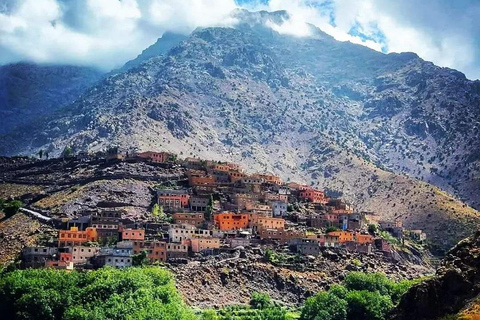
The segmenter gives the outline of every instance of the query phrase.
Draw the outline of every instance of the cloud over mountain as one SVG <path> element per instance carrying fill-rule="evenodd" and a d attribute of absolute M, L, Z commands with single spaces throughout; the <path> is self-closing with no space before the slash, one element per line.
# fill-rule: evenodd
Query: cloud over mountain
<path fill-rule="evenodd" d="M 446 0 L 413 1 L 348 0 L 100 0 L 1 0 L 0 5 L 0 65 L 24 60 L 45 63 L 65 63 L 81 65 L 91 65 L 107 70 L 120 66 L 150 45 L 166 31 L 188 34 L 197 27 L 225 25 L 232 26 L 236 22 L 229 15 L 232 10 L 239 7 L 256 10 L 287 10 L 291 18 L 281 24 L 269 24 L 272 28 L 280 33 L 305 36 L 310 32 L 305 23 L 312 23 L 338 40 L 362 44 L 378 51 L 389 52 L 414 51 L 422 57 L 439 65 L 458 69 L 466 73 L 469 78 L 480 78 L 480 23 L 477 18 L 480 14 L 480 2 L 473 0 L 450 1 Z"/>

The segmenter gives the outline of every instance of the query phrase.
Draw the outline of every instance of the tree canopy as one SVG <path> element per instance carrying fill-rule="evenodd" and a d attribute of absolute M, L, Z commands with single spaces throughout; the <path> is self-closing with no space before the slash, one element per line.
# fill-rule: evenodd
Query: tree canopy
<path fill-rule="evenodd" d="M 399 302 L 400 298 L 411 286 L 420 280 L 408 281 L 408 280 L 397 282 L 388 279 L 384 274 L 376 273 L 371 273 L 351 272 L 346 277 L 343 285 L 333 285 L 328 292 L 321 292 L 307 299 L 302 310 L 300 320 L 384 320 L 391 309 Z"/>
<path fill-rule="evenodd" d="M 2 274 L 0 281 L 0 313 L 5 319 L 56 320 L 64 319 L 69 320 L 145 319 L 186 320 L 197 319 L 192 311 L 184 305 L 175 287 L 172 275 L 167 270 L 157 267 L 131 268 L 123 270 L 108 268 L 103 268 L 96 271 L 84 272 L 70 272 L 47 269 L 16 270 Z"/>

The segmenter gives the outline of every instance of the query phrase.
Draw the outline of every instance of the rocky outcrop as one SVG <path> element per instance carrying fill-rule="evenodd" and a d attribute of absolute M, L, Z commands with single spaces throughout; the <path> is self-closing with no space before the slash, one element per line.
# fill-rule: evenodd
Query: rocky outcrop
<path fill-rule="evenodd" d="M 395 320 L 434 320 L 446 315 L 456 314 L 470 302 L 470 300 L 476 297 L 480 294 L 480 231 L 472 237 L 461 242 L 448 253 L 437 272 L 436 276 L 410 289 L 402 298 L 397 308 L 393 310 L 390 319 Z"/>
<path fill-rule="evenodd" d="M 380 253 L 368 254 L 353 253 L 335 249 L 323 251 L 319 257 L 290 255 L 291 261 L 273 264 L 265 260 L 263 250 L 259 247 L 237 249 L 230 254 L 224 253 L 220 255 L 196 259 L 187 263 L 169 265 L 176 276 L 177 287 L 188 304 L 202 308 L 211 307 L 218 307 L 234 304 L 247 304 L 253 292 L 266 292 L 274 299 L 290 305 L 300 305 L 305 299 L 319 291 L 327 289 L 334 283 L 340 283 L 348 272 L 354 271 L 386 273 L 388 277 L 396 280 L 407 279 L 412 279 L 431 274 L 433 269 L 425 264 L 415 264 L 403 259 L 395 260 Z"/>

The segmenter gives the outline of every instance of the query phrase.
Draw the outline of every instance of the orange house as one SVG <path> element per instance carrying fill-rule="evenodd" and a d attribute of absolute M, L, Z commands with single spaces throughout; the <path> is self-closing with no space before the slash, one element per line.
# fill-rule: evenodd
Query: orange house
<path fill-rule="evenodd" d="M 285 228 L 285 220 L 281 218 L 275 218 L 263 216 L 256 214 L 250 214 L 249 217 L 249 227 L 256 227 L 259 229 L 272 229 L 281 230 Z"/>
<path fill-rule="evenodd" d="M 328 202 L 326 197 L 325 197 L 323 192 L 315 189 L 309 188 L 309 189 L 301 191 L 300 194 L 300 198 L 307 200 L 313 203 L 321 203 L 325 204 Z"/>
<path fill-rule="evenodd" d="M 259 232 L 260 239 L 265 240 L 277 240 L 281 243 L 286 243 L 292 239 L 300 239 L 305 237 L 305 232 L 300 230 L 268 229 L 260 229 Z"/>
<path fill-rule="evenodd" d="M 212 170 L 219 171 L 227 172 L 231 170 L 231 169 L 228 165 L 224 164 L 213 164 L 211 167 Z"/>
<path fill-rule="evenodd" d="M 137 240 L 144 240 L 145 236 L 145 230 L 141 229 L 126 229 L 122 230 L 122 240 L 132 240 L 130 241 Z"/>
<path fill-rule="evenodd" d="M 344 231 L 335 231 L 327 233 L 330 236 L 334 236 L 338 237 L 338 241 L 339 243 L 343 243 L 351 241 L 354 241 L 354 235 L 352 232 Z"/>
<path fill-rule="evenodd" d="M 60 230 L 58 237 L 58 247 L 72 246 L 76 246 L 81 245 L 89 241 L 94 242 L 98 241 L 98 236 L 96 228 L 89 227 L 84 231 L 79 231 L 77 227 L 71 227 L 70 230 Z"/>
<path fill-rule="evenodd" d="M 146 151 L 148 152 L 137 153 L 136 156 L 140 158 L 147 159 L 153 162 L 158 163 L 163 163 L 168 161 L 170 157 L 170 154 L 166 152 L 158 152 Z"/>
<path fill-rule="evenodd" d="M 232 170 L 241 171 L 242 169 L 240 165 L 235 163 L 227 162 L 224 164 L 229 167 Z"/>
<path fill-rule="evenodd" d="M 242 172 L 236 171 L 230 171 L 228 172 L 231 183 L 232 182 L 234 182 L 240 180 L 246 177 L 248 175 Z"/>
<path fill-rule="evenodd" d="M 219 229 L 223 231 L 243 229 L 248 227 L 249 215 L 245 213 L 238 214 L 230 213 L 220 213 L 214 215 L 214 221 L 216 225 Z"/>
<path fill-rule="evenodd" d="M 189 185 L 193 187 L 196 186 L 215 186 L 216 184 L 216 179 L 214 175 L 209 175 L 193 174 L 189 174 L 188 177 L 189 181 Z"/>
<path fill-rule="evenodd" d="M 167 258 L 166 242 L 159 241 L 155 240 L 151 241 L 138 240 L 133 242 L 133 253 L 138 254 L 144 251 L 147 253 L 147 257 L 150 262 L 161 262 L 159 261 L 166 262 Z"/>
<path fill-rule="evenodd" d="M 64 263 L 67 264 L 73 260 L 73 256 L 72 253 L 66 252 L 61 252 L 59 256 L 59 261 Z"/>
<path fill-rule="evenodd" d="M 356 242 L 360 244 L 369 244 L 373 243 L 374 239 L 373 236 L 367 234 L 363 234 L 357 233 L 355 235 Z"/>

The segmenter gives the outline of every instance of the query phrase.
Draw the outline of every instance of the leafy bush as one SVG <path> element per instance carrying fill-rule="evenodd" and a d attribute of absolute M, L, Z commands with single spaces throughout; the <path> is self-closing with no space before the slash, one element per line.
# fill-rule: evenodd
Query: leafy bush
<path fill-rule="evenodd" d="M 326 233 L 338 231 L 339 231 L 341 230 L 337 227 L 334 226 L 330 226 L 326 228 Z"/>
<path fill-rule="evenodd" d="M 345 285 L 348 290 L 356 290 L 361 291 L 366 290 L 372 292 L 378 291 L 383 295 L 388 295 L 394 282 L 388 279 L 384 274 L 378 273 L 370 273 L 354 272 L 350 272 L 345 279 Z"/>
<path fill-rule="evenodd" d="M 347 302 L 334 294 L 325 292 L 321 292 L 316 295 L 307 299 L 302 310 L 300 318 L 302 320 L 346 320 L 347 312 Z"/>
<path fill-rule="evenodd" d="M 188 320 L 196 318 L 189 308 L 185 307 L 174 285 L 172 275 L 162 268 L 149 268 L 131 268 L 124 270 L 105 268 L 98 270 L 84 273 L 42 269 L 19 270 L 2 274 L 0 278 L 0 313 L 7 319 L 22 319 L 39 320 L 56 319 L 76 320 L 97 319 L 103 320 L 112 319 L 165 319 Z"/>
<path fill-rule="evenodd" d="M 17 200 L 6 201 L 2 199 L 3 201 L 0 202 L 0 210 L 2 210 L 4 212 L 6 217 L 10 217 L 16 214 L 22 206 L 22 202 Z"/>
<path fill-rule="evenodd" d="M 348 320 L 383 320 L 388 313 L 393 308 L 393 304 L 389 296 L 380 294 L 378 291 L 372 292 L 364 290 L 362 291 L 351 291 L 347 294 L 346 299 L 348 306 Z"/>
<path fill-rule="evenodd" d="M 271 299 L 269 295 L 265 293 L 253 292 L 250 302 L 250 306 L 254 309 L 264 309 L 270 307 L 272 304 Z"/>
<path fill-rule="evenodd" d="M 377 273 L 367 274 L 359 272 L 350 272 L 346 277 L 343 285 L 333 285 L 328 292 L 321 292 L 314 296 L 307 299 L 301 313 L 300 320 L 384 320 L 389 311 L 398 303 L 402 295 L 413 285 L 419 282 L 420 280 L 394 282 L 390 280 L 383 274 Z"/>

